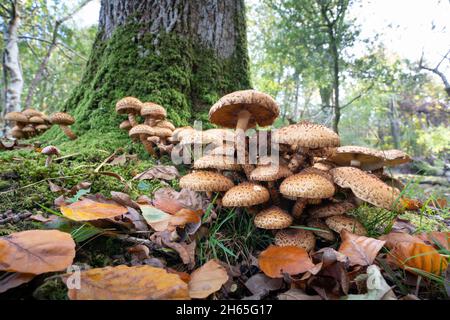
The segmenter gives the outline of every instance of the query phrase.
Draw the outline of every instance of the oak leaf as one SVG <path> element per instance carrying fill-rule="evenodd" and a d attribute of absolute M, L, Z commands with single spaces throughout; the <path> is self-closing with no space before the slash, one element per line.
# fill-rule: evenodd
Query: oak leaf
<path fill-rule="evenodd" d="M 82 199 L 69 205 L 62 205 L 60 208 L 62 214 L 66 217 L 72 220 L 77 221 L 88 221 L 102 219 L 111 218 L 122 215 L 127 213 L 127 208 L 119 204 L 98 202 L 87 198 Z"/>
<path fill-rule="evenodd" d="M 13 272 L 15 273 L 10 273 L 5 276 L 3 276 L 0 280 L 0 293 L 6 292 L 8 290 L 29 282 L 37 275 L 33 274 L 25 273 L 21 273 Z"/>
<path fill-rule="evenodd" d="M 210 260 L 199 268 L 192 272 L 191 277 L 189 283 L 189 294 L 191 298 L 199 298 L 197 299 L 205 298 L 217 291 L 228 281 L 228 276 L 227 272 L 224 267 L 214 260 Z"/>
<path fill-rule="evenodd" d="M 271 245 L 259 255 L 258 261 L 260 269 L 268 276 L 272 278 L 279 278 L 283 277 L 283 273 L 286 273 L 290 275 L 294 275 L 305 272 L 313 268 L 314 266 L 307 252 L 302 248 L 291 246 L 280 247 Z"/>
<path fill-rule="evenodd" d="M 381 249 L 385 243 L 385 241 L 379 240 L 372 238 L 363 236 L 359 236 L 351 233 L 344 229 L 341 233 L 342 242 L 340 246 L 338 251 L 348 257 L 350 262 L 351 266 L 355 265 L 366 266 L 371 265 L 375 259 L 378 253 Z"/>

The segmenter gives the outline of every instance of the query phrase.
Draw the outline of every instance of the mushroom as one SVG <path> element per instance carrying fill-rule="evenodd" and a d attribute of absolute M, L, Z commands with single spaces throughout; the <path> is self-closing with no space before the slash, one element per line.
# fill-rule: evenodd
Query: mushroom
<path fill-rule="evenodd" d="M 222 200 L 223 206 L 228 207 L 248 207 L 264 203 L 268 201 L 270 197 L 269 191 L 264 187 L 255 183 L 247 182 L 242 183 L 233 187 L 226 192 Z"/>
<path fill-rule="evenodd" d="M 143 124 L 138 124 L 129 130 L 129 135 L 131 138 L 138 137 L 144 146 L 144 147 L 149 154 L 156 157 L 156 153 L 153 148 L 152 143 L 147 140 L 148 137 L 153 136 L 154 136 L 154 132 L 153 128 L 147 125 Z"/>
<path fill-rule="evenodd" d="M 48 147 L 44 147 L 41 151 L 41 155 L 42 154 L 47 156 L 45 164 L 45 167 L 49 167 L 52 161 L 52 157 L 55 155 L 59 155 L 60 153 L 59 149 L 53 146 L 46 146 Z"/>
<path fill-rule="evenodd" d="M 151 102 L 144 102 L 140 110 L 140 115 L 145 118 L 144 123 L 145 124 L 151 126 L 155 126 L 157 120 L 162 120 L 166 118 L 167 114 L 165 109 L 161 106 L 155 103 Z"/>
<path fill-rule="evenodd" d="M 401 150 L 392 149 L 390 150 L 380 151 L 383 155 L 384 161 L 384 165 L 387 166 L 397 166 L 402 164 L 407 163 L 412 161 L 410 156 Z"/>
<path fill-rule="evenodd" d="M 328 227 L 326 223 L 321 220 L 317 219 L 311 219 L 307 221 L 307 227 L 314 229 L 312 230 L 311 230 L 315 235 L 328 241 L 333 242 L 337 239 L 336 238 L 334 234 L 330 228 Z"/>
<path fill-rule="evenodd" d="M 302 172 L 288 177 L 281 183 L 280 188 L 280 192 L 284 195 L 292 197 L 297 197 L 311 199 L 318 199 L 329 198 L 333 196 L 335 192 L 335 186 L 330 180 L 323 176 L 319 174 L 311 172 Z"/>
<path fill-rule="evenodd" d="M 33 125 L 29 124 L 22 128 L 22 131 L 25 137 L 28 138 L 29 138 L 35 135 L 36 131 Z"/>
<path fill-rule="evenodd" d="M 121 122 L 119 126 L 120 129 L 128 131 L 132 128 L 131 124 L 129 120 L 125 120 Z"/>
<path fill-rule="evenodd" d="M 116 105 L 115 109 L 118 114 L 126 114 L 128 115 L 128 119 L 132 127 L 136 126 L 138 124 L 136 120 L 135 116 L 140 114 L 140 111 L 143 104 L 139 99 L 132 97 L 127 97 L 120 99 L 116 104 Z"/>
<path fill-rule="evenodd" d="M 67 137 L 71 140 L 75 140 L 77 137 L 69 127 L 71 125 L 75 122 L 75 120 L 70 114 L 62 112 L 58 112 L 51 115 L 50 118 L 51 123 L 59 125 L 62 130 Z"/>
<path fill-rule="evenodd" d="M 271 207 L 263 210 L 256 214 L 254 218 L 254 223 L 256 227 L 264 229 L 272 229 L 270 230 L 283 229 L 288 227 L 292 224 L 293 220 L 292 216 L 287 212 L 276 206 Z"/>
<path fill-rule="evenodd" d="M 310 218 L 325 218 L 336 215 L 342 215 L 347 212 L 354 209 L 356 207 L 353 203 L 346 201 L 343 202 L 333 203 L 320 206 L 311 208 L 308 210 Z"/>
<path fill-rule="evenodd" d="M 45 121 L 42 117 L 38 116 L 33 116 L 29 118 L 29 123 L 36 125 L 39 124 L 44 124 L 45 122 Z"/>
<path fill-rule="evenodd" d="M 30 109 L 26 109 L 22 111 L 22 114 L 26 116 L 26 117 L 30 119 L 31 118 L 35 116 L 41 117 L 42 115 L 42 113 L 34 109 L 28 108 Z"/>
<path fill-rule="evenodd" d="M 278 193 L 275 187 L 275 183 L 278 179 L 285 178 L 292 175 L 292 173 L 285 164 L 280 163 L 279 165 L 274 164 L 264 165 L 260 165 L 253 170 L 250 175 L 250 180 L 257 181 L 263 181 L 267 182 L 272 201 L 277 205 L 278 205 L 280 201 Z"/>
<path fill-rule="evenodd" d="M 391 187 L 373 175 L 354 167 L 339 167 L 331 170 L 330 171 L 336 184 L 343 188 L 350 188 L 356 197 L 375 206 L 390 210 L 397 210 L 401 211 L 403 209 L 399 202 L 401 194 L 399 190 Z"/>
<path fill-rule="evenodd" d="M 343 215 L 337 215 L 329 217 L 325 220 L 326 225 L 332 230 L 340 234 L 342 230 L 346 230 L 354 234 L 358 235 L 363 236 L 367 235 L 367 231 L 363 225 L 357 220 L 355 218 Z"/>
<path fill-rule="evenodd" d="M 167 120 L 159 120 L 161 121 L 157 121 L 155 126 L 158 127 L 162 128 L 166 128 L 172 131 L 172 132 L 176 129 L 172 122 L 171 122 Z"/>
<path fill-rule="evenodd" d="M 207 171 L 196 171 L 182 177 L 179 183 L 181 188 L 183 188 L 195 191 L 201 191 L 206 192 L 208 197 L 211 199 L 212 197 L 212 192 L 222 192 L 227 191 L 232 188 L 234 184 L 232 180 L 219 173 L 215 172 Z"/>
<path fill-rule="evenodd" d="M 205 155 L 195 161 L 193 165 L 194 169 L 209 169 L 213 168 L 214 169 L 220 170 L 241 171 L 241 166 L 234 163 L 234 159 L 229 157 L 217 155 Z"/>
<path fill-rule="evenodd" d="M 21 129 L 28 123 L 28 118 L 20 112 L 10 112 L 5 115 L 5 120 L 9 121 L 14 122 L 17 127 Z"/>
<path fill-rule="evenodd" d="M 295 219 L 299 219 L 304 211 L 305 208 L 308 203 L 308 199 L 301 198 L 297 198 L 292 209 L 292 215 Z"/>
<path fill-rule="evenodd" d="M 288 229 L 279 230 L 276 234 L 274 239 L 275 245 L 280 246 L 294 246 L 299 247 L 304 249 L 308 252 L 314 249 L 316 243 L 316 239 L 313 232 L 309 230 L 288 228 Z"/>
<path fill-rule="evenodd" d="M 11 129 L 11 133 L 12 137 L 17 138 L 15 139 L 20 139 L 24 137 L 24 134 L 22 130 L 19 126 L 15 125 L 17 126 L 15 126 Z"/>
<path fill-rule="evenodd" d="M 383 167 L 383 155 L 380 151 L 373 149 L 365 147 L 357 146 L 344 146 L 336 149 L 334 155 L 333 155 L 327 159 L 340 166 L 351 166 L 358 167 L 364 170 L 374 170 Z"/>
<path fill-rule="evenodd" d="M 36 125 L 35 129 L 40 133 L 42 133 L 46 131 L 49 127 L 45 124 L 40 124 Z"/>

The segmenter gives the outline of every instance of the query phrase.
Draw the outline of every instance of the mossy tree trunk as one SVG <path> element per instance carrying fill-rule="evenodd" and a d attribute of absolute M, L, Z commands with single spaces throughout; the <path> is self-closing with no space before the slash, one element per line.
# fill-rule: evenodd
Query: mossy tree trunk
<path fill-rule="evenodd" d="M 75 116 L 77 123 L 73 127 L 79 135 L 93 131 L 106 134 L 112 131 L 119 132 L 118 125 L 123 117 L 116 115 L 114 109 L 116 101 L 125 96 L 134 96 L 144 101 L 153 101 L 166 107 L 169 117 L 177 126 L 189 124 L 194 119 L 205 120 L 209 107 L 222 95 L 235 90 L 250 88 L 244 5 L 243 0 L 111 0 L 102 0 L 99 22 L 99 29 L 83 79 L 63 108 Z"/>

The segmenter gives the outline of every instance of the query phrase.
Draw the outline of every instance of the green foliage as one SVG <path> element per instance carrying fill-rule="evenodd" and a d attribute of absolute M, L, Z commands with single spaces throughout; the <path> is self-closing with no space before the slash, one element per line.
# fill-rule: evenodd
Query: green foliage
<path fill-rule="evenodd" d="M 450 152 L 450 128 L 443 125 L 439 125 L 441 126 L 428 128 L 418 133 L 418 138 L 417 142 L 422 148 L 428 152 L 435 153 Z"/>

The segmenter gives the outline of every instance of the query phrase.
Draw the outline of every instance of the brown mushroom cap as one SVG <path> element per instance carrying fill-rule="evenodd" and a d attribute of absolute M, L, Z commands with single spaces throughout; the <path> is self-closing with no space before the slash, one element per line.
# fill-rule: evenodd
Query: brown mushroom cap
<path fill-rule="evenodd" d="M 257 167 L 251 172 L 250 179 L 256 181 L 273 181 L 293 175 L 292 173 L 286 165 L 280 163 L 279 165 L 261 165 Z"/>
<path fill-rule="evenodd" d="M 381 151 L 382 155 L 383 153 L 384 160 L 384 164 L 387 166 L 395 166 L 410 162 L 412 161 L 410 156 L 406 153 L 400 150 L 392 149 L 390 150 Z"/>
<path fill-rule="evenodd" d="M 11 133 L 11 134 L 14 138 L 19 139 L 23 138 L 24 135 L 21 129 L 17 126 L 16 126 L 12 128 Z"/>
<path fill-rule="evenodd" d="M 26 109 L 22 111 L 22 114 L 26 116 L 27 118 L 31 118 L 32 117 L 37 116 L 41 117 L 42 115 L 42 113 L 34 109 L 33 109 L 29 108 L 31 109 Z"/>
<path fill-rule="evenodd" d="M 211 108 L 209 112 L 209 120 L 213 123 L 228 128 L 235 128 L 238 122 L 238 116 L 240 112 L 245 110 L 249 112 L 251 115 L 246 128 L 252 128 L 257 125 L 264 127 L 272 124 L 279 114 L 279 107 L 272 97 L 264 93 L 253 90 L 243 90 L 231 93 L 224 96 L 215 103 Z"/>
<path fill-rule="evenodd" d="M 269 208 L 261 211 L 255 215 L 254 219 L 254 223 L 256 227 L 264 229 L 283 229 L 289 227 L 293 221 L 293 217 L 288 213 L 280 208 L 275 206 Z"/>
<path fill-rule="evenodd" d="M 34 134 L 36 131 L 34 127 L 35 126 L 30 125 L 26 125 L 23 129 L 22 127 L 22 132 L 30 134 Z"/>
<path fill-rule="evenodd" d="M 138 99 L 134 97 L 127 97 L 120 99 L 116 104 L 116 105 L 115 109 L 117 113 L 122 114 L 126 114 L 130 113 L 135 114 L 139 114 L 142 106 L 142 102 Z"/>
<path fill-rule="evenodd" d="M 75 121 L 75 120 L 70 114 L 62 112 L 59 112 L 55 113 L 50 116 L 50 120 L 52 124 L 65 125 L 65 126 L 72 125 Z"/>
<path fill-rule="evenodd" d="M 194 169 L 205 169 L 212 168 L 220 170 L 240 171 L 242 167 L 238 164 L 236 164 L 233 157 L 222 156 L 210 155 L 206 155 L 194 161 L 194 166 L 193 164 Z"/>
<path fill-rule="evenodd" d="M 301 122 L 287 126 L 277 130 L 272 136 L 272 141 L 284 144 L 295 145 L 299 147 L 310 148 L 338 147 L 340 143 L 340 138 L 334 131 L 322 125 L 312 123 L 308 121 L 301 121 Z"/>
<path fill-rule="evenodd" d="M 184 136 L 190 135 L 190 134 L 196 130 L 189 126 L 184 126 L 186 127 L 181 127 L 177 128 L 173 131 L 172 138 L 175 141 L 180 141 L 182 140 Z"/>
<path fill-rule="evenodd" d="M 54 146 L 46 146 L 41 150 L 41 154 L 48 155 L 59 155 L 60 153 L 59 149 Z"/>
<path fill-rule="evenodd" d="M 141 116 L 147 117 L 155 119 L 159 119 L 161 120 L 166 118 L 167 114 L 166 110 L 161 106 L 155 103 L 151 102 L 146 102 L 144 103 L 143 103 L 141 108 L 140 111 Z"/>
<path fill-rule="evenodd" d="M 333 203 L 324 205 L 310 208 L 308 211 L 309 211 L 309 216 L 312 218 L 324 218 L 336 215 L 341 215 L 355 208 L 355 205 L 350 202 L 346 201 L 343 202 L 335 203 Z"/>
<path fill-rule="evenodd" d="M 127 131 L 131 129 L 132 127 L 130 122 L 128 121 L 130 120 L 125 120 L 121 122 L 119 128 L 123 130 L 127 130 Z"/>
<path fill-rule="evenodd" d="M 177 134 L 178 137 L 182 136 L 180 140 L 179 140 L 181 145 L 198 144 L 196 145 L 203 144 L 207 144 L 214 143 L 215 141 L 214 137 L 212 137 L 208 135 L 203 131 L 193 130 L 188 130 L 190 129 L 187 130 Z"/>
<path fill-rule="evenodd" d="M 363 236 L 367 235 L 367 231 L 363 225 L 355 218 L 343 215 L 337 215 L 326 218 L 325 222 L 329 228 L 338 233 L 340 233 L 344 229 L 354 234 L 358 235 Z"/>
<path fill-rule="evenodd" d="M 308 252 L 314 249 L 316 243 L 316 239 L 313 232 L 305 229 L 301 229 L 287 228 L 289 229 L 280 230 L 277 232 L 274 239 L 275 245 L 280 246 L 294 246 L 299 247 L 304 249 Z"/>
<path fill-rule="evenodd" d="M 24 123 L 28 123 L 28 118 L 20 112 L 10 112 L 5 115 L 5 120 L 17 122 Z"/>
<path fill-rule="evenodd" d="M 41 131 L 47 130 L 49 127 L 45 124 L 38 124 L 35 128 L 36 130 Z"/>
<path fill-rule="evenodd" d="M 230 130 L 224 129 L 209 129 L 205 131 L 204 130 L 204 134 L 211 138 L 213 141 L 217 141 L 219 143 L 228 142 L 232 142 L 234 143 L 236 137 L 234 132 Z"/>
<path fill-rule="evenodd" d="M 335 192 L 335 188 L 334 184 L 324 177 L 318 174 L 308 172 L 304 173 L 300 172 L 300 173 L 288 177 L 280 184 L 280 192 L 284 195 L 291 197 L 295 197 L 316 199 L 329 198 L 333 196 Z"/>
<path fill-rule="evenodd" d="M 155 126 L 157 127 L 169 129 L 169 130 L 174 131 L 176 129 L 172 122 L 165 120 L 160 120 L 162 121 L 158 121 Z"/>
<path fill-rule="evenodd" d="M 152 127 L 144 124 L 140 124 L 135 126 L 129 130 L 129 136 L 132 137 L 136 137 L 142 134 L 150 136 L 166 137 L 171 136 L 172 132 L 168 129 L 162 128 Z"/>
<path fill-rule="evenodd" d="M 37 124 L 41 124 L 45 123 L 44 119 L 42 117 L 38 116 L 33 116 L 29 118 L 29 123 Z"/>
<path fill-rule="evenodd" d="M 223 191 L 227 191 L 235 185 L 232 180 L 219 173 L 215 172 L 207 171 L 196 171 L 182 177 L 180 180 L 180 187 L 191 190 L 195 191 L 216 192 Z"/>
<path fill-rule="evenodd" d="M 248 182 L 244 182 L 236 186 L 235 186 L 227 191 L 222 200 L 222 205 L 225 207 L 246 207 L 255 205 L 263 203 L 268 201 L 270 197 L 269 191 L 264 187 L 260 185 L 254 183 Z"/>
<path fill-rule="evenodd" d="M 352 167 L 339 167 L 330 170 L 333 176 L 334 182 L 342 188 L 350 188 L 356 197 L 373 205 L 379 207 L 389 210 L 403 210 L 399 204 L 400 194 L 399 190 L 391 187 L 372 174 L 365 172 L 358 168 Z"/>
<path fill-rule="evenodd" d="M 330 228 L 328 227 L 326 223 L 321 220 L 317 219 L 312 219 L 307 221 L 307 226 L 311 228 L 317 229 L 321 229 L 319 230 L 312 230 L 313 233 L 319 237 L 320 237 L 328 241 L 332 242 L 336 240 L 336 238 L 334 234 Z"/>
<path fill-rule="evenodd" d="M 383 155 L 380 151 L 370 148 L 359 146 L 343 146 L 336 149 L 335 153 L 328 159 L 333 162 L 341 166 L 345 166 L 354 165 L 351 163 L 355 163 L 355 166 L 360 167 L 364 170 L 372 170 L 383 167 Z"/>

